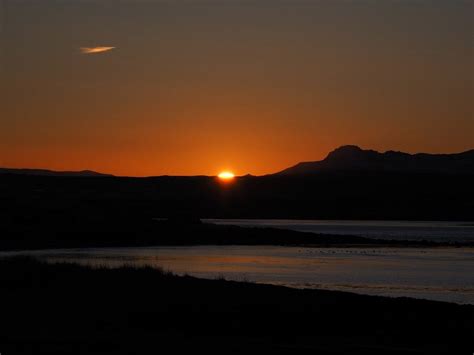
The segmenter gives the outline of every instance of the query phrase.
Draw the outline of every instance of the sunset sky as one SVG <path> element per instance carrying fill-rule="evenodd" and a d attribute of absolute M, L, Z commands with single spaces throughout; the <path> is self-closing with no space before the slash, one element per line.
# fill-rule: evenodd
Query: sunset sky
<path fill-rule="evenodd" d="M 443 0 L 145 0 L 0 0 L 0 166 L 77 170 L 88 169 L 120 175 L 176 175 L 215 174 L 226 169 L 238 174 L 263 174 L 277 171 L 301 161 L 318 160 L 338 146 L 348 144 L 384 151 L 389 149 L 413 152 L 456 152 L 474 148 L 474 108 L 473 1 Z"/>

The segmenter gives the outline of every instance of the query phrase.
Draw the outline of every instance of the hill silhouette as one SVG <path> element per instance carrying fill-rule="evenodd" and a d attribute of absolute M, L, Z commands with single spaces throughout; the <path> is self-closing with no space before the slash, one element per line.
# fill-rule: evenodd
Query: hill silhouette
<path fill-rule="evenodd" d="M 303 163 L 280 173 L 264 176 L 246 176 L 238 177 L 228 184 L 221 184 L 215 177 L 203 176 L 168 176 L 141 178 L 107 176 L 91 172 L 36 174 L 29 170 L 0 170 L 0 212 L 0 236 L 3 229 L 20 231 L 47 221 L 66 227 L 73 225 L 68 221 L 74 217 L 80 224 L 89 219 L 109 218 L 113 221 L 161 217 L 190 216 L 194 218 L 272 218 L 295 219 L 361 219 L 474 221 L 474 177 L 473 162 L 474 150 L 458 154 L 433 155 L 367 151 L 354 146 L 344 146 L 332 152 L 321 162 Z"/>
<path fill-rule="evenodd" d="M 327 157 L 321 161 L 307 162 L 302 162 L 284 170 L 278 173 L 280 175 L 304 175 L 317 173 L 321 172 L 352 171 L 414 173 L 438 173 L 457 174 L 474 173 L 474 149 L 460 153 L 454 154 L 432 154 L 422 153 L 412 154 L 395 151 L 389 151 L 382 153 L 372 150 L 364 150 L 357 146 L 353 145 L 348 145 L 340 147 L 329 153 Z"/>
<path fill-rule="evenodd" d="M 474 149 L 459 153 L 449 154 L 436 154 L 420 153 L 412 154 L 392 150 L 381 153 L 372 149 L 365 150 L 355 145 L 344 145 L 330 152 L 325 159 L 319 161 L 301 162 L 274 174 L 270 174 L 265 176 L 280 175 L 309 175 L 317 173 L 339 173 L 343 172 L 362 173 L 392 173 L 441 174 L 474 174 Z M 0 168 L 0 175 L 5 174 L 42 176 L 105 177 L 111 177 L 115 175 L 100 173 L 92 170 L 72 171 L 58 171 L 46 169 L 16 168 Z M 152 176 L 149 178 L 168 177 L 174 177 L 170 175 L 164 176 Z M 248 174 L 240 177 L 247 178 L 256 177 Z M 205 177 L 204 175 L 192 177 Z"/>
<path fill-rule="evenodd" d="M 114 175 L 100 173 L 93 171 L 89 170 L 75 171 L 57 171 L 45 169 L 30 169 L 26 168 L 22 169 L 12 168 L 0 168 L 0 174 L 13 174 L 22 175 L 45 176 L 69 176 L 86 177 L 91 176 L 89 177 L 108 176 L 112 176 Z"/>

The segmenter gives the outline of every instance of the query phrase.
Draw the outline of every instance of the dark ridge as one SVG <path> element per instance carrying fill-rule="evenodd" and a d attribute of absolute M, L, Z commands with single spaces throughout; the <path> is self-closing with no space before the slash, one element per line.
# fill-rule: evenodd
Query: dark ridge
<path fill-rule="evenodd" d="M 100 173 L 93 171 L 89 170 L 75 171 L 56 171 L 44 169 L 30 169 L 24 168 L 26 169 L 6 168 L 0 168 L 0 174 L 26 175 L 39 176 L 59 176 L 82 177 L 89 177 L 112 176 L 114 175 Z"/>
<path fill-rule="evenodd" d="M 277 173 L 279 175 L 305 175 L 326 172 L 344 171 L 375 172 L 421 173 L 470 174 L 474 174 L 474 150 L 453 154 L 429 154 L 425 153 L 411 154 L 394 151 L 389 151 L 382 153 L 372 150 L 364 150 L 357 146 L 353 145 L 347 145 L 338 148 L 330 153 L 323 161 L 303 162 Z"/>
<path fill-rule="evenodd" d="M 39 176 L 0 174 L 0 235 L 4 238 L 9 237 L 2 229 L 24 230 L 31 224 L 27 220 L 54 221 L 58 224 L 74 217 L 80 225 L 81 220 L 105 218 L 116 221 L 187 215 L 199 218 L 334 219 L 371 220 L 433 220 L 474 221 L 474 174 L 433 174 L 333 172 L 325 172 L 320 174 L 300 175 L 274 175 L 262 177 L 238 177 L 230 184 L 221 184 L 212 177 L 167 177 L 145 178 L 101 177 Z"/>

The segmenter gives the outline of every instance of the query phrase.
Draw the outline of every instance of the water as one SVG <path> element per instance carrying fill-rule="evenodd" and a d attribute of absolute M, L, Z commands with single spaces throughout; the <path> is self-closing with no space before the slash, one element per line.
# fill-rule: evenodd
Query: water
<path fill-rule="evenodd" d="M 459 242 L 474 242 L 474 222 L 448 222 L 426 221 L 358 221 L 336 220 L 290 220 L 268 219 L 205 219 L 204 222 L 226 225 L 235 225 L 247 227 L 268 227 L 286 229 L 305 232 L 340 235 L 352 235 L 380 239 L 411 240 L 426 240 L 438 242 L 444 241 Z"/>
<path fill-rule="evenodd" d="M 187 274 L 204 278 L 214 278 L 223 276 L 227 279 L 288 286 L 298 288 L 310 288 L 346 291 L 364 294 L 396 297 L 403 296 L 452 302 L 463 304 L 474 304 L 474 248 L 315 248 L 264 246 L 195 246 L 191 247 L 150 247 L 54 250 L 23 252 L 2 252 L 0 256 L 20 254 L 31 254 L 48 261 L 66 261 L 95 266 L 148 265 L 172 271 L 178 274 Z"/>

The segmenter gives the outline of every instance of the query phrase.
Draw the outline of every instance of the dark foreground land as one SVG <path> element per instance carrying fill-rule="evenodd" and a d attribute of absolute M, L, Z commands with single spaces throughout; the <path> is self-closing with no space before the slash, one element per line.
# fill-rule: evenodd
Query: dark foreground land
<path fill-rule="evenodd" d="M 54 216 L 58 219 L 65 214 L 73 214 L 79 217 L 86 215 L 110 215 L 118 219 L 126 216 L 157 217 L 170 217 L 189 215 L 198 218 L 269 218 L 302 219 L 439 220 L 474 221 L 474 174 L 441 174 L 332 172 L 305 176 L 247 176 L 236 178 L 232 183 L 224 184 L 211 177 L 202 176 L 190 177 L 176 177 L 168 176 L 144 178 L 109 177 L 35 176 L 0 174 L 0 214 L 15 217 L 35 216 L 41 213 Z"/>
<path fill-rule="evenodd" d="M 302 176 L 285 176 L 241 177 L 230 183 L 222 183 L 211 177 L 175 177 L 133 178 L 102 176 L 36 176 L 9 174 L 0 174 L 0 250 L 102 246 L 189 245 L 203 244 L 318 245 L 347 245 L 388 244 L 383 241 L 375 241 L 357 237 L 337 237 L 268 229 L 248 229 L 225 226 L 211 226 L 198 223 L 200 218 L 374 219 L 429 220 L 451 220 L 474 221 L 474 187 L 472 174 L 341 173 L 336 172 Z M 156 221 L 157 217 L 168 218 L 170 222 Z M 418 243 L 425 247 L 433 243 Z M 414 246 L 414 242 L 401 244 Z M 391 243 L 399 246 L 401 242 Z"/>
<path fill-rule="evenodd" d="M 152 269 L 92 269 L 70 264 L 51 265 L 24 258 L 0 259 L 0 353 L 5 354 L 170 354 L 176 353 L 233 354 L 261 353 L 286 354 L 471 354 L 474 349 L 474 306 L 464 306 L 446 303 L 408 299 L 393 299 L 327 291 L 301 290 L 220 280 L 202 280 L 189 277 L 178 277 Z"/>
<path fill-rule="evenodd" d="M 229 354 L 267 353 L 288 354 L 472 354 L 474 334 L 474 307 L 429 301 L 363 296 L 339 292 L 289 289 L 281 287 L 173 276 L 156 270 L 127 268 L 94 270 L 74 265 L 49 265 L 33 259 L 0 259 L 0 351 L 1 355 L 20 354 L 165 354 L 182 353 Z M 471 175 L 429 174 L 331 174 L 303 177 L 244 177 L 224 186 L 211 177 L 175 177 L 143 178 L 35 176 L 0 175 L 0 250 L 116 246 L 223 244 L 300 245 L 393 245 L 391 241 L 376 241 L 360 237 L 342 236 L 338 237 L 271 229 L 244 228 L 201 224 L 198 218 L 269 218 L 474 220 L 474 190 Z M 432 246 L 427 242 L 395 242 L 397 246 Z M 167 221 L 158 221 L 155 217 L 168 217 Z"/>

